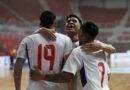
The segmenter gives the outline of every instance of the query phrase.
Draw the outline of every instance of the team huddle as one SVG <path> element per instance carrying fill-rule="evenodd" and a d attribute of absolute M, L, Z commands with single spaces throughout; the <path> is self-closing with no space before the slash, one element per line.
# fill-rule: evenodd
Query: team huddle
<path fill-rule="evenodd" d="M 115 52 L 115 48 L 112 45 L 106 44 L 97 40 L 96 39 L 97 34 L 98 36 L 99 30 L 98 26 L 94 23 L 90 21 L 86 21 L 85 23 L 82 23 L 81 19 L 77 16 L 73 14 L 69 15 L 66 19 L 66 23 L 65 28 L 66 35 L 56 32 L 57 24 L 56 16 L 53 12 L 49 11 L 45 11 L 41 14 L 40 19 L 40 28 L 33 33 L 33 34 L 26 37 L 22 40 L 17 51 L 16 61 L 14 69 L 14 74 L 15 90 L 21 90 L 21 86 L 22 68 L 26 58 L 28 58 L 30 71 L 29 74 L 30 75 L 29 82 L 27 89 L 28 90 L 110 90 L 108 85 L 110 70 L 109 72 L 109 67 L 106 61 L 106 55 L 105 53 L 111 54 L 111 53 Z"/>

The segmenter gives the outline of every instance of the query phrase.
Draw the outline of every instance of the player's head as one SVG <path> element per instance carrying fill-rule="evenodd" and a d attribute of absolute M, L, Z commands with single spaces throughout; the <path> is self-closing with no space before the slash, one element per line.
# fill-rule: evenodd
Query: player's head
<path fill-rule="evenodd" d="M 73 35 L 78 34 L 78 29 L 79 31 L 81 24 L 82 26 L 82 22 L 81 19 L 77 16 L 73 14 L 71 14 L 66 18 L 66 22 L 65 31 L 68 35 Z"/>
<path fill-rule="evenodd" d="M 79 30 L 79 34 L 80 44 L 88 43 L 93 42 L 98 34 L 99 30 L 98 26 L 94 23 L 90 21 L 86 22 L 82 25 L 80 29 L 82 30 Z"/>
<path fill-rule="evenodd" d="M 78 19 L 78 21 L 81 27 L 82 24 L 82 21 L 81 20 L 77 15 L 71 14 L 66 18 L 66 22 L 69 18 L 74 18 Z"/>
<path fill-rule="evenodd" d="M 53 12 L 49 11 L 45 11 L 41 13 L 40 20 L 40 25 L 41 27 L 50 28 L 56 23 L 56 16 Z"/>

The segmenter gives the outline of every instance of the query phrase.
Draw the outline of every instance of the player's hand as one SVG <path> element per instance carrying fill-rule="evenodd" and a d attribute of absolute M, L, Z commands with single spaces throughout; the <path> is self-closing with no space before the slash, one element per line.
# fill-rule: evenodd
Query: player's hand
<path fill-rule="evenodd" d="M 53 29 L 41 28 L 36 32 L 34 33 L 39 33 L 44 37 L 50 40 L 55 41 L 56 40 L 56 36 L 54 34 L 55 30 Z"/>
<path fill-rule="evenodd" d="M 41 76 L 42 72 L 40 71 L 41 70 L 36 67 L 35 66 L 33 71 L 31 68 L 30 73 L 30 79 L 36 81 L 37 81 L 41 80 Z"/>
<path fill-rule="evenodd" d="M 95 43 L 88 43 L 81 46 L 81 49 L 86 52 L 89 53 L 97 51 L 102 49 L 104 47 L 99 43 L 93 42 Z"/>

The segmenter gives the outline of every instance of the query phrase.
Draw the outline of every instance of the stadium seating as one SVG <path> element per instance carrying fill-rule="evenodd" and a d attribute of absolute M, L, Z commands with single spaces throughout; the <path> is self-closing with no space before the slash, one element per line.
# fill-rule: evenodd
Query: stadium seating
<path fill-rule="evenodd" d="M 22 17 L 29 21 L 34 21 L 39 19 L 40 14 L 43 10 L 40 4 L 39 0 L 4 0 L 5 4 L 6 4 L 17 13 Z"/>
<path fill-rule="evenodd" d="M 127 21 L 126 26 L 126 27 L 130 27 L 130 15 Z"/>
<path fill-rule="evenodd" d="M 71 8 L 69 2 L 69 0 L 63 0 L 65 1 L 61 0 L 46 0 L 47 4 L 48 4 L 50 9 L 55 12 L 58 16 L 63 16 L 63 18 L 64 18 L 71 13 L 72 13 Z"/>
<path fill-rule="evenodd" d="M 0 6 L 0 12 L 2 15 L 0 17 L 1 23 L 2 21 L 7 22 L 6 20 L 10 21 L 12 24 L 12 22 L 16 24 L 21 23 L 18 21 L 21 21 L 18 17 L 20 17 L 32 23 L 33 22 L 37 22 L 39 18 L 41 12 L 44 10 L 42 5 L 39 0 L 19 0 L 21 1 L 15 0 L 3 0 L 2 2 L 8 6 L 8 8 L 9 8 L 15 12 L 18 16 L 17 17 L 14 15 L 8 10 Z M 81 16 L 83 19 L 84 20 L 91 20 L 95 22 L 101 27 L 113 27 L 117 25 L 123 17 L 125 13 L 128 10 L 125 8 L 110 9 L 104 8 L 100 8 L 92 6 L 85 6 L 79 5 L 79 9 Z M 62 16 L 63 18 L 67 16 L 68 14 L 72 13 L 71 7 L 69 1 L 70 0 L 65 0 L 64 2 L 61 0 L 47 0 L 45 1 L 48 6 L 50 10 L 54 11 L 58 16 Z M 129 27 L 130 18 L 128 20 L 128 24 L 127 24 Z M 31 5 L 30 3 L 31 1 Z M 13 18 L 10 18 L 11 17 Z"/>
<path fill-rule="evenodd" d="M 17 48 L 19 43 L 22 39 L 25 36 L 32 33 L 32 28 L 36 29 L 35 28 L 37 24 L 38 27 L 38 23 L 39 17 L 41 12 L 45 10 L 42 1 L 45 2 L 46 6 L 48 6 L 48 10 L 49 9 L 57 14 L 57 16 L 62 16 L 63 18 L 63 20 L 72 12 L 71 8 L 75 8 L 70 5 L 70 4 L 74 4 L 69 0 L 1 0 L 0 3 L 0 45 L 2 45 L 8 49 L 11 48 L 15 47 Z M 98 36 L 97 37 L 99 40 L 107 42 L 108 38 L 111 37 L 115 39 L 113 40 L 123 41 L 127 41 L 127 43 L 130 39 L 129 26 L 130 28 L 130 15 L 126 23 L 124 20 L 127 18 L 124 18 L 123 20 L 124 15 L 127 16 L 127 13 L 128 9 L 120 7 L 114 8 L 105 8 L 107 7 L 102 8 L 91 6 L 87 6 L 88 4 L 85 5 L 85 3 L 78 3 L 76 4 L 78 8 L 77 10 L 77 8 L 74 10 L 73 11 L 78 10 L 80 10 L 76 12 L 79 12 L 83 20 L 91 20 L 95 22 L 99 26 L 101 30 Z M 121 27 L 129 32 L 124 32 L 120 36 L 116 35 L 116 33 L 115 29 L 118 31 L 119 28 L 116 29 L 116 25 L 117 27 L 122 19 L 123 24 L 124 23 Z M 17 29 L 22 31 L 19 31 L 25 34 L 24 35 L 20 35 L 19 33 L 12 31 L 17 31 Z M 2 30 L 3 28 L 4 26 L 4 29 L 15 29 L 11 31 L 13 32 Z M 59 24 L 62 24 L 62 30 L 64 27 L 64 23 L 59 22 Z M 58 27 L 59 32 L 61 32 L 61 28 L 59 29 Z M 125 23 L 126 27 L 124 25 Z M 120 31 L 122 32 L 123 31 L 119 30 Z M 111 36 L 115 35 L 114 36 L 114 37 Z M 109 39 L 108 43 L 110 41 Z"/>
<path fill-rule="evenodd" d="M 118 35 L 117 40 L 121 42 L 124 41 L 130 41 L 130 32 L 124 32 L 119 36 Z"/>
<path fill-rule="evenodd" d="M 17 48 L 20 42 L 23 38 L 24 37 L 26 37 L 24 35 L 20 35 L 14 32 L 8 32 L 10 31 L 6 32 L 0 32 L 0 44 L 6 48 L 7 49 L 13 48 Z"/>
<path fill-rule="evenodd" d="M 21 20 L 14 15 L 6 8 L 0 5 L 0 23 L 2 24 L 6 23 L 7 24 L 17 24 L 19 22 L 23 22 Z"/>
<path fill-rule="evenodd" d="M 107 28 L 112 27 L 113 27 L 117 25 L 118 25 L 118 24 L 123 17 L 125 13 L 127 10 L 126 8 L 111 9 L 101 8 L 99 8 L 91 6 L 92 7 L 86 6 L 80 6 L 79 8 L 81 15 L 84 20 L 91 20 L 95 22 L 101 27 L 109 27 Z"/>
<path fill-rule="evenodd" d="M 108 38 L 112 36 L 113 34 L 113 32 L 100 32 L 98 36 L 97 35 L 97 39 L 101 41 L 105 41 L 106 42 Z"/>

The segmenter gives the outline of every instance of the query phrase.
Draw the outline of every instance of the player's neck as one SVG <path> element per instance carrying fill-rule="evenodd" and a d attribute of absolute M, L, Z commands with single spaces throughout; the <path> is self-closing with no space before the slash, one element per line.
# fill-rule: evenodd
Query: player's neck
<path fill-rule="evenodd" d="M 78 35 L 71 35 L 69 36 L 72 41 L 72 42 L 76 42 L 79 41 Z"/>
<path fill-rule="evenodd" d="M 51 27 L 52 28 L 41 27 L 39 28 L 42 28 L 43 31 L 44 29 L 47 30 L 52 31 L 50 32 L 55 32 L 55 28 Z"/>
<path fill-rule="evenodd" d="M 94 42 L 95 41 L 89 40 L 82 40 L 84 41 L 80 42 L 80 46 L 81 45 Z"/>

